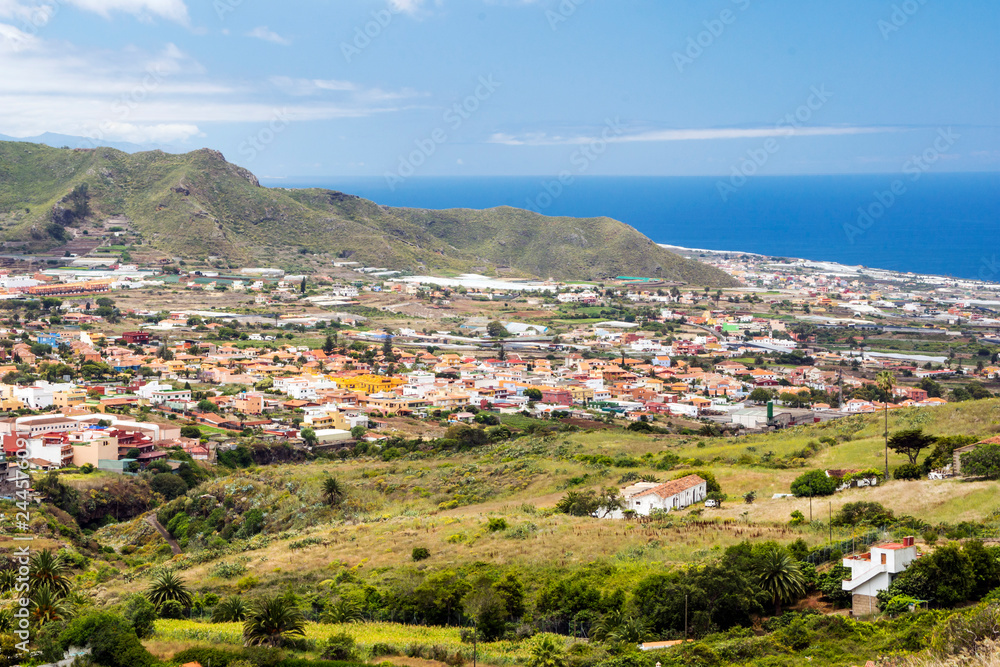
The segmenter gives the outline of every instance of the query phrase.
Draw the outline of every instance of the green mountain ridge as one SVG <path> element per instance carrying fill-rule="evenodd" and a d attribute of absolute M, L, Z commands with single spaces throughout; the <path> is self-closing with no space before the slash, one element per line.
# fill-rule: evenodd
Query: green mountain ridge
<path fill-rule="evenodd" d="M 283 267 L 297 264 L 301 253 L 322 253 L 368 265 L 413 272 L 467 272 L 561 279 L 600 279 L 621 275 L 636 275 L 710 286 L 730 286 L 737 283 L 724 272 L 666 250 L 628 225 L 606 217 L 588 218 L 548 217 L 517 208 L 429 210 L 385 207 L 353 195 L 322 189 L 264 188 L 250 171 L 226 161 L 221 153 L 206 148 L 181 155 L 154 151 L 129 154 L 112 148 L 62 149 L 21 142 L 0 142 L 0 235 L 7 251 L 50 252 L 87 231 L 113 224 L 126 225 L 143 240 L 138 249 L 155 257 L 206 261 L 210 256 L 234 266 L 260 264 Z"/>

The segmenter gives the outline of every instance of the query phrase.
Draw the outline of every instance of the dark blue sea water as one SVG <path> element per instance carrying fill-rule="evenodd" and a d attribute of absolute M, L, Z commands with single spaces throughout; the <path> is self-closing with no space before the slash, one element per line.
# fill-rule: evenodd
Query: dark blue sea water
<path fill-rule="evenodd" d="M 413 177 L 392 190 L 382 178 L 291 179 L 266 183 L 286 187 L 325 187 L 359 195 L 383 205 L 437 209 L 452 208 L 485 208 L 503 205 L 534 209 L 544 214 L 585 217 L 606 216 L 625 222 L 657 242 L 693 248 L 742 251 L 923 273 L 1000 281 L 1000 173 L 954 174 L 925 173 L 916 178 L 909 175 L 754 177 L 737 187 L 721 189 L 718 177 L 578 177 L 565 186 L 545 177 Z"/>

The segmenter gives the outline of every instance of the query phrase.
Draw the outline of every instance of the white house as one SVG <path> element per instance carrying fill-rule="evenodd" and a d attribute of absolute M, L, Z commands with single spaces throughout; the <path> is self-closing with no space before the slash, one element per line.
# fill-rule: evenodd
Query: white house
<path fill-rule="evenodd" d="M 851 569 L 852 573 L 851 579 L 842 581 L 842 589 L 852 593 L 852 612 L 855 617 L 877 613 L 877 594 L 881 591 L 888 589 L 893 579 L 907 568 L 918 556 L 913 537 L 905 537 L 902 543 L 888 543 L 872 547 L 871 552 L 844 558 L 843 565 Z"/>
<path fill-rule="evenodd" d="M 646 482 L 639 482 L 621 489 L 622 502 L 623 508 L 609 514 L 609 518 L 624 518 L 626 510 L 641 516 L 649 516 L 654 510 L 667 511 L 682 509 L 703 500 L 707 495 L 707 482 L 699 476 L 692 474 L 666 483 Z"/>

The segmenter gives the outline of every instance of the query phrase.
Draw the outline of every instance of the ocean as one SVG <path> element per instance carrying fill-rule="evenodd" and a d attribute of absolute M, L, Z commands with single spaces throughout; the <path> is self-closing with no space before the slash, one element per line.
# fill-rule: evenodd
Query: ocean
<path fill-rule="evenodd" d="M 266 185 L 286 187 L 322 187 L 355 194 L 384 205 L 435 209 L 456 208 L 486 208 L 504 205 L 533 209 L 546 215 L 585 217 L 607 216 L 622 221 L 657 242 L 690 248 L 751 252 L 766 255 L 821 260 L 900 271 L 1000 281 L 1000 173 L 939 174 L 927 173 L 837 176 L 752 177 L 741 183 L 714 177 L 577 177 L 567 184 L 550 177 L 413 177 L 391 189 L 382 177 L 263 180 Z"/>

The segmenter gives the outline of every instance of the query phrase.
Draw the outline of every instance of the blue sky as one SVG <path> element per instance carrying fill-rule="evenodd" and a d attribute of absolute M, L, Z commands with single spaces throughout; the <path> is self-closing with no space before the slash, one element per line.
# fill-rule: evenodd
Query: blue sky
<path fill-rule="evenodd" d="M 49 131 L 186 150 L 207 145 L 264 177 L 434 175 L 724 175 L 741 168 L 764 174 L 901 172 L 912 156 L 933 155 L 935 171 L 995 171 L 1000 169 L 1000 48 L 1000 4 L 992 0 L 843 0 L 836 2 L 737 0 L 314 0 L 279 3 L 241 0 L 0 0 L 0 134 L 26 137 Z M 934 147 L 940 131 L 949 128 L 952 141 Z"/>

